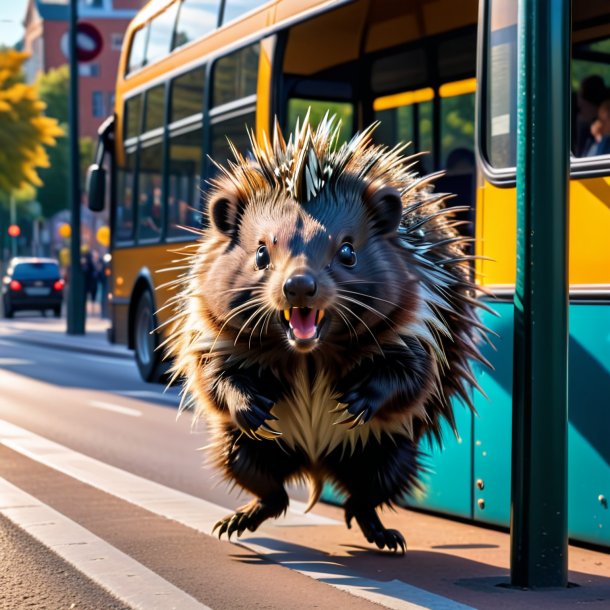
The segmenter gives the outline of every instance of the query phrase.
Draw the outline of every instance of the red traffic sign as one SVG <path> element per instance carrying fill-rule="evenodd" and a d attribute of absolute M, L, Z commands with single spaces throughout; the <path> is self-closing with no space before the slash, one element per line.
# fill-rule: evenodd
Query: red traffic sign
<path fill-rule="evenodd" d="M 13 224 L 8 226 L 8 233 L 10 237 L 19 237 L 21 232 L 20 228 L 17 224 Z"/>
<path fill-rule="evenodd" d="M 77 49 L 77 60 L 80 62 L 88 62 L 93 60 L 99 55 L 103 48 L 103 37 L 99 30 L 92 24 L 85 22 L 79 22 L 77 25 L 76 45 Z M 69 33 L 67 32 L 62 36 L 61 43 L 61 49 L 65 56 L 69 59 Z"/>

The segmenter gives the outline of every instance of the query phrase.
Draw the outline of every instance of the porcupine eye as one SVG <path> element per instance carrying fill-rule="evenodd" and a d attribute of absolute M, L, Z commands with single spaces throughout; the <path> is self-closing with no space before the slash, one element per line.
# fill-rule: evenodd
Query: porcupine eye
<path fill-rule="evenodd" d="M 256 252 L 255 259 L 255 265 L 258 270 L 266 269 L 270 263 L 270 256 L 266 246 L 264 244 L 260 244 Z"/>
<path fill-rule="evenodd" d="M 356 254 L 353 247 L 351 243 L 345 241 L 341 246 L 337 253 L 337 257 L 340 262 L 345 266 L 351 268 L 355 266 L 357 259 Z"/>

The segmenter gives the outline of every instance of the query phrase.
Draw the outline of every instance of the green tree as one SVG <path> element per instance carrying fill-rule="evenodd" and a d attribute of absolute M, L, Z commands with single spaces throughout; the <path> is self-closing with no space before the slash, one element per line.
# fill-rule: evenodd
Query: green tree
<path fill-rule="evenodd" d="M 56 138 L 63 133 L 56 120 L 44 115 L 44 104 L 39 98 L 36 88 L 23 82 L 22 67 L 28 55 L 11 49 L 0 49 L 0 191 L 7 193 L 21 188 L 28 184 L 40 187 L 42 183 L 37 170 L 49 166 L 49 160 L 44 147 L 56 145 Z"/>
<path fill-rule="evenodd" d="M 59 211 L 69 207 L 69 167 L 70 163 L 69 148 L 69 141 L 67 137 L 60 137 L 55 148 L 48 151 L 49 161 L 49 167 L 40 171 L 40 176 L 44 184 L 38 188 L 37 198 L 41 205 L 43 215 L 49 217 Z M 59 121 L 65 134 L 69 133 L 68 121 L 69 117 L 68 103 L 69 97 L 69 67 L 65 65 L 40 75 L 37 82 L 37 86 L 41 100 L 46 104 L 46 115 Z M 93 157 L 93 141 L 87 137 L 79 139 L 81 182 L 81 187 L 84 186 L 84 178 L 87 168 Z"/>

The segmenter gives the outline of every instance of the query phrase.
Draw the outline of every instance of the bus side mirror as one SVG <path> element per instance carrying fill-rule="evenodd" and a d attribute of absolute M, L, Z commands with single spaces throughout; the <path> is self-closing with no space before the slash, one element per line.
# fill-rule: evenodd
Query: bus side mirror
<path fill-rule="evenodd" d="M 94 163 L 89 166 L 87 174 L 86 185 L 88 196 L 88 206 L 91 211 L 100 212 L 104 209 L 105 199 L 106 171 L 103 167 L 96 163 Z"/>

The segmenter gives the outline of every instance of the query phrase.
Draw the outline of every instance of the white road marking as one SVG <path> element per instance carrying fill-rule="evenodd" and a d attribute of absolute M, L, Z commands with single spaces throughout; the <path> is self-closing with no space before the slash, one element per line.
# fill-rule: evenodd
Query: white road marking
<path fill-rule="evenodd" d="M 155 514 L 174 520 L 201 533 L 210 534 L 215 523 L 232 511 L 220 506 L 167 487 L 111 466 L 62 446 L 3 420 L 0 420 L 0 443 L 38 462 Z M 294 546 L 282 540 L 277 528 L 289 525 L 339 524 L 339 521 L 310 513 L 304 514 L 289 509 L 285 517 L 266 523 L 254 533 L 239 539 L 238 544 L 264 556 L 271 556 L 272 560 L 283 566 L 394 610 L 474 610 L 468 606 L 400 581 L 385 582 L 355 576 L 346 568 L 325 558 L 314 550 L 309 551 L 300 547 L 295 551 Z M 297 552 L 300 560 L 293 560 Z M 302 503 L 297 503 L 297 510 L 302 507 Z"/>
<path fill-rule="evenodd" d="M 161 400 L 178 405 L 180 401 L 180 397 L 178 394 L 162 393 L 161 391 L 157 392 L 147 390 L 143 390 L 139 391 L 134 390 L 132 391 L 119 391 L 115 392 L 127 397 L 138 398 L 152 398 L 157 400 Z"/>
<path fill-rule="evenodd" d="M 10 366 L 27 365 L 31 365 L 35 363 L 30 360 L 15 358 L 0 358 L 0 366 Z"/>
<path fill-rule="evenodd" d="M 47 547 L 129 607 L 146 610 L 151 609 L 210 610 L 209 608 L 132 558 L 32 496 L 24 492 L 4 479 L 0 477 L 0 513 Z"/>
<path fill-rule="evenodd" d="M 142 412 L 138 410 L 131 408 L 117 405 L 110 403 L 99 401 L 91 401 L 87 404 L 91 407 L 95 408 L 114 412 L 129 416 L 136 417 L 142 416 Z"/>

